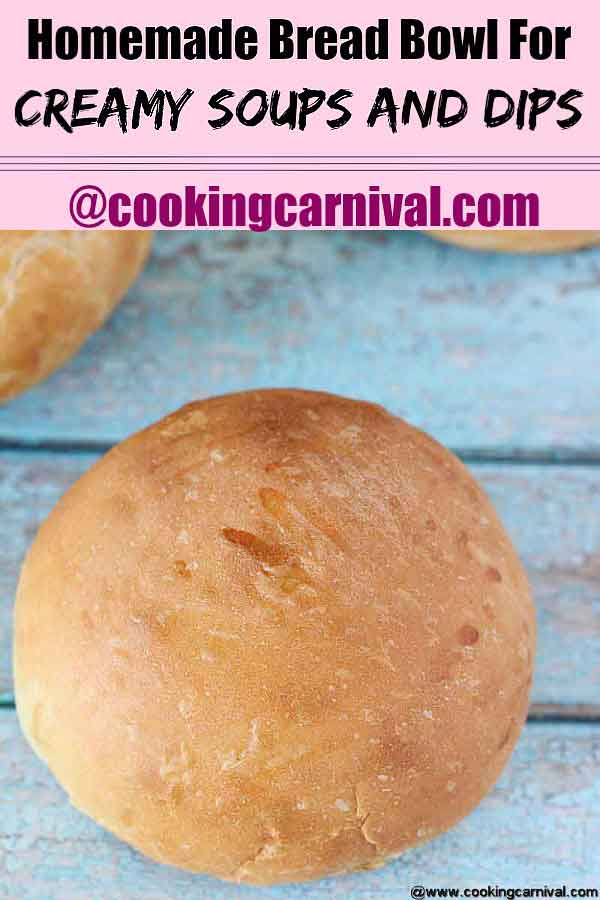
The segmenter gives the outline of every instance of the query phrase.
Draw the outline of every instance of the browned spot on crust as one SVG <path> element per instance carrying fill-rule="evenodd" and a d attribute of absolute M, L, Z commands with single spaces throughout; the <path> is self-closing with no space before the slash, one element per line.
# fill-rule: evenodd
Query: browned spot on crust
<path fill-rule="evenodd" d="M 488 580 L 492 582 L 499 583 L 503 581 L 502 575 L 498 569 L 494 567 L 490 566 L 486 570 L 486 576 Z"/>
<path fill-rule="evenodd" d="M 180 559 L 176 559 L 174 564 L 176 573 L 179 577 L 189 579 L 192 577 L 191 572 L 188 568 L 186 562 Z"/>
<path fill-rule="evenodd" d="M 288 557 L 286 550 L 281 546 L 274 544 L 269 544 L 250 532 L 225 527 L 222 531 L 223 537 L 232 545 L 240 547 L 244 550 L 254 559 L 261 564 L 270 566 L 279 565 L 286 561 Z"/>
<path fill-rule="evenodd" d="M 471 625 L 465 624 L 458 630 L 457 636 L 460 643 L 464 646 L 474 646 L 479 640 L 479 631 Z"/>

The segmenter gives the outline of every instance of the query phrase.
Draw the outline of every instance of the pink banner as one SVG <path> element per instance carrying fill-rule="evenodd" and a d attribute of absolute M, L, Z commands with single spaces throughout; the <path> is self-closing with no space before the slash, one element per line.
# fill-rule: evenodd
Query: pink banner
<path fill-rule="evenodd" d="M 558 11 L 546 2 L 505 0 L 494 9 L 469 0 L 458 0 L 450 6 L 426 0 L 409 9 L 387 0 L 354 10 L 346 3 L 317 4 L 233 3 L 211 16 L 204 7 L 177 0 L 156 11 L 139 2 L 108 2 L 95 6 L 55 0 L 43 18 L 38 5 L 27 1 L 4 10 L 1 43 L 3 74 L 0 91 L 3 228 L 115 227 L 186 228 L 254 227 L 485 228 L 497 227 L 598 228 L 600 85 L 597 62 L 600 12 L 589 0 L 576 0 Z"/>

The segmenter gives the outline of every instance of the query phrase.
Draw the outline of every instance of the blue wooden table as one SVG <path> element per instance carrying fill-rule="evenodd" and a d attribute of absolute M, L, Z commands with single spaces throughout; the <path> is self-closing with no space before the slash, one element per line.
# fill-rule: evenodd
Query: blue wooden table
<path fill-rule="evenodd" d="M 15 900 L 221 900 L 236 898 L 359 900 L 408 897 L 411 885 L 451 887 L 562 885 L 582 887 L 600 886 L 600 249 L 554 258 L 520 258 L 470 254 L 437 244 L 418 234 L 180 234 L 159 234 L 150 266 L 122 306 L 75 360 L 45 384 L 0 410 L 0 899 Z M 190 399 L 243 388 L 272 385 L 317 388 L 379 401 L 459 452 L 490 493 L 528 569 L 538 609 L 539 648 L 530 719 L 506 774 L 482 806 L 456 829 L 380 871 L 306 885 L 264 890 L 232 886 L 151 864 L 75 811 L 20 735 L 13 705 L 10 656 L 12 603 L 21 559 L 39 524 L 63 491 L 110 445 Z"/>

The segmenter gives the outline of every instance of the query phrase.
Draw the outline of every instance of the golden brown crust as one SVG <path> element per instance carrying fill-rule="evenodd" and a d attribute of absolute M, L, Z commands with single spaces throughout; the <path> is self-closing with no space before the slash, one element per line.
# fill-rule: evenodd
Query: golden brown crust
<path fill-rule="evenodd" d="M 233 395 L 191 404 L 114 448 L 64 496 L 40 531 L 23 567 L 16 609 L 15 676 L 19 717 L 26 735 L 80 808 L 153 859 L 228 879 L 260 883 L 306 880 L 337 872 L 373 867 L 452 826 L 475 806 L 495 782 L 511 752 L 526 715 L 534 649 L 534 614 L 523 569 L 486 496 L 461 463 L 435 441 L 377 406 L 320 393 L 276 389 Z"/>
<path fill-rule="evenodd" d="M 550 254 L 571 251 L 600 244 L 600 231 L 560 231 L 538 230 L 504 230 L 438 230 L 428 232 L 431 236 L 441 241 L 457 245 L 465 248 L 484 251 L 497 251 L 513 253 Z"/>
<path fill-rule="evenodd" d="M 89 335 L 97 329 L 120 300 L 138 273 L 149 252 L 151 234 L 146 232 L 24 231 L 0 232 L 0 403 L 44 379 L 73 355 Z"/>

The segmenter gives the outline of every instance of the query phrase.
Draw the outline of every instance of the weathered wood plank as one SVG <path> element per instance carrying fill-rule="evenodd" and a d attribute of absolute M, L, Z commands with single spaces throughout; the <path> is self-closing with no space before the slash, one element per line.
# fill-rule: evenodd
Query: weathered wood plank
<path fill-rule="evenodd" d="M 155 865 L 113 838 L 71 807 L 61 789 L 25 744 L 12 711 L 0 710 L 0 896 L 9 900 L 168 900 L 184 897 L 193 900 L 229 900 L 267 895 L 274 900 L 367 900 L 408 897 L 411 885 L 431 887 L 518 887 L 566 884 L 568 888 L 599 886 L 600 872 L 600 725 L 527 725 L 508 768 L 495 790 L 470 817 L 449 833 L 426 846 L 409 853 L 382 870 L 305 885 L 286 886 L 266 892 L 229 885 Z"/>
<path fill-rule="evenodd" d="M 291 385 L 329 390 L 379 401 L 455 448 L 542 450 L 572 447 L 581 452 L 600 453 L 598 350 L 600 343 L 600 249 L 552 258 L 520 258 L 473 254 L 440 244 L 418 234 L 300 233 L 255 235 L 223 233 L 158 234 L 152 264 L 106 328 L 92 339 L 82 354 L 51 381 L 0 410 L 0 438 L 116 441 L 192 398 L 250 387 Z"/>
<path fill-rule="evenodd" d="M 600 467 L 501 465 L 485 463 L 471 466 L 490 493 L 529 571 L 538 608 L 539 648 L 533 699 L 536 704 L 587 704 L 600 712 Z M 38 526 L 61 494 L 97 458 L 90 454 L 50 454 L 42 452 L 0 452 L 0 507 L 2 511 L 3 540 L 0 546 L 0 696 L 11 692 L 10 655 L 12 606 L 20 562 Z"/>

